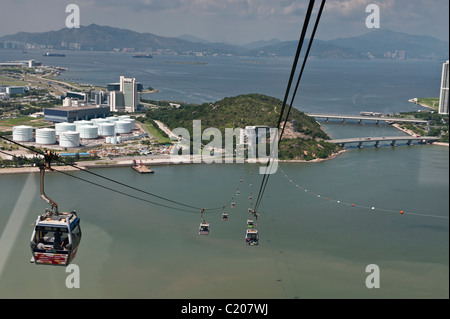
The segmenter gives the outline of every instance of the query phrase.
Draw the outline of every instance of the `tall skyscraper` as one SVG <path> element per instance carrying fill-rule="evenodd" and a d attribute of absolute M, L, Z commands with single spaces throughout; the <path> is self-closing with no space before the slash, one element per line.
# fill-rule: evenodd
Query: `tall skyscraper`
<path fill-rule="evenodd" d="M 129 112 L 135 112 L 139 103 L 139 98 L 137 88 L 137 83 L 135 78 L 127 78 L 123 76 L 120 76 L 120 91 L 124 94 L 125 110 Z"/>
<path fill-rule="evenodd" d="M 124 76 L 120 76 L 120 83 L 109 83 L 108 85 L 110 110 L 113 112 L 133 112 L 137 111 L 138 106 L 140 102 L 140 91 L 142 91 L 142 84 L 138 83 L 135 78 L 128 78 Z"/>
<path fill-rule="evenodd" d="M 449 61 L 447 60 L 444 64 L 443 62 L 442 74 L 439 105 L 439 114 L 449 114 Z"/>

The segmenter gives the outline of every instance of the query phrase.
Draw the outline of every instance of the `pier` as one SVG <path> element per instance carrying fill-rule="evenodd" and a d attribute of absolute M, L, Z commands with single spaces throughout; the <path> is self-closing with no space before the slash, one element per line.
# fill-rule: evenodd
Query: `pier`
<path fill-rule="evenodd" d="M 420 136 L 392 136 L 388 137 L 367 137 L 353 138 L 337 139 L 329 140 L 328 142 L 342 145 L 343 147 L 347 144 L 352 143 L 358 143 L 358 148 L 363 148 L 363 143 L 373 143 L 376 148 L 380 147 L 380 142 L 391 142 L 390 145 L 394 147 L 397 146 L 397 141 L 407 141 L 406 145 L 413 145 L 413 141 L 417 141 L 419 144 L 423 144 L 432 143 L 438 140 L 438 137 Z"/>
<path fill-rule="evenodd" d="M 377 125 L 381 121 L 389 123 L 405 122 L 426 124 L 429 122 L 425 120 L 416 119 L 398 118 L 394 117 L 378 116 L 355 115 L 335 114 L 328 114 L 308 113 L 304 113 L 310 117 L 319 118 L 324 118 L 327 123 L 331 119 L 338 119 L 345 123 L 345 120 L 357 120 L 361 125 L 363 121 L 374 121 Z"/>

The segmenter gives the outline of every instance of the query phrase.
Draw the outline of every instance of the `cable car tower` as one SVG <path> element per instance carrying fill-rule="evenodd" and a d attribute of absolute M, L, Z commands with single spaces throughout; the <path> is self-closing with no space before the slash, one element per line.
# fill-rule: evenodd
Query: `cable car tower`
<path fill-rule="evenodd" d="M 75 211 L 68 212 L 58 212 L 58 204 L 45 194 L 44 187 L 44 182 L 45 170 L 53 170 L 50 164 L 53 159 L 57 159 L 57 155 L 51 151 L 47 151 L 44 156 L 45 162 L 39 166 L 40 172 L 40 189 L 41 197 L 51 206 L 51 210 L 47 208 L 45 212 L 37 218 L 31 238 L 30 244 L 32 255 L 30 262 L 43 265 L 50 265 L 65 266 L 69 265 L 76 255 L 81 238 L 80 220 Z"/>

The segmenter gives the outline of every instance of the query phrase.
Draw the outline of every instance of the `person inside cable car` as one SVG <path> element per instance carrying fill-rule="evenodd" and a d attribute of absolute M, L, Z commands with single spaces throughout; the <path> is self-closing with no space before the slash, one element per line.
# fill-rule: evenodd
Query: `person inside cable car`
<path fill-rule="evenodd" d="M 43 238 L 40 238 L 38 243 L 36 247 L 36 248 L 40 250 L 44 250 L 46 249 L 45 244 L 45 242 Z"/>
<path fill-rule="evenodd" d="M 62 244 L 61 235 L 61 234 L 60 230 L 56 230 L 58 231 L 55 231 L 54 236 L 54 243 L 53 245 L 54 249 L 60 249 Z"/>
<path fill-rule="evenodd" d="M 67 237 L 69 236 L 65 237 L 60 246 L 59 249 L 66 250 L 67 250 L 66 245 L 69 244 L 69 237 Z"/>

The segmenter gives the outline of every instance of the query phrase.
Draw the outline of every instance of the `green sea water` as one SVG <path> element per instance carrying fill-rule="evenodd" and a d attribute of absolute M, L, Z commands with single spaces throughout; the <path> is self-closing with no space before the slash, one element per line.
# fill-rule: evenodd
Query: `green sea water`
<path fill-rule="evenodd" d="M 46 194 L 57 200 L 62 210 L 76 209 L 82 221 L 83 238 L 74 262 L 80 269 L 80 288 L 67 289 L 65 282 L 68 275 L 64 268 L 40 266 L 29 263 L 30 255 L 29 242 L 35 217 L 47 207 L 39 197 L 38 174 L 0 175 L 1 200 L 0 231 L 5 234 L 5 224 L 17 227 L 17 233 L 0 271 L 0 298 L 38 298 L 42 297 L 83 298 L 406 298 L 448 298 L 448 147 L 422 146 L 352 150 L 332 160 L 319 163 L 280 163 L 280 167 L 294 183 L 290 182 L 280 171 L 270 177 L 261 205 L 257 228 L 260 233 L 260 246 L 246 246 L 244 239 L 251 190 L 255 199 L 261 180 L 257 164 L 205 164 L 154 166 L 155 174 L 142 175 L 129 168 L 96 169 L 95 172 L 148 191 L 201 207 L 221 207 L 224 203 L 230 219 L 222 222 L 220 211 L 206 212 L 204 216 L 211 226 L 210 235 L 199 236 L 200 211 L 184 212 L 148 204 L 57 173 L 46 174 Z M 368 275 L 365 270 L 370 263 L 380 267 L 380 289 L 368 289 L 364 283 Z M 100 180 L 102 184 L 151 200 L 156 199 Z M 11 211 L 24 220 L 21 224 L 10 223 Z M 100 182 L 83 172 L 75 172 L 77 176 Z M 236 202 L 236 208 L 229 207 L 232 200 Z M 239 187 L 240 195 L 234 193 Z"/>

